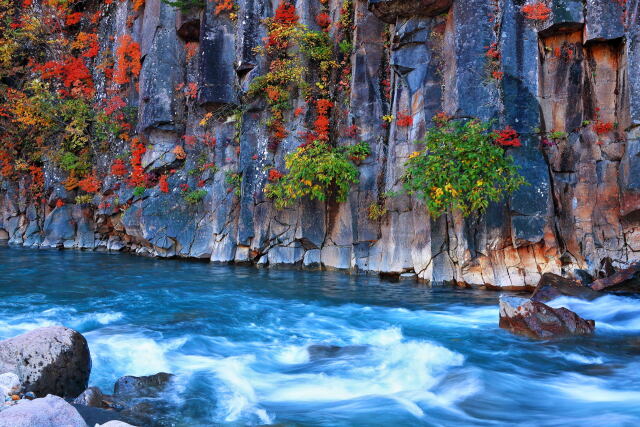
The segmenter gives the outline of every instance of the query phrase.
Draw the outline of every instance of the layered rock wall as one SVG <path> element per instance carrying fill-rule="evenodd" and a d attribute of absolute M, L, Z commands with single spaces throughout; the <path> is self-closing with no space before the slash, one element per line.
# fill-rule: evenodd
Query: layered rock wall
<path fill-rule="evenodd" d="M 46 168 L 47 204 L 36 203 L 24 197 L 26 183 L 4 182 L 0 196 L 0 230 L 13 244 L 133 252 L 146 255 L 204 258 L 212 261 L 317 267 L 398 275 L 412 273 L 425 281 L 508 287 L 534 286 L 544 272 L 596 275 L 607 266 L 623 267 L 640 258 L 640 103 L 640 44 L 639 0 L 547 0 L 551 13 L 547 21 L 530 20 L 523 13 L 524 0 L 353 0 L 353 16 L 350 88 L 338 94 L 339 105 L 332 114 L 332 134 L 338 145 L 355 142 L 346 130 L 357 125 L 359 140 L 369 142 L 373 153 L 359 166 L 360 180 L 345 203 L 303 201 L 288 209 L 276 210 L 263 193 L 269 166 L 284 170 L 284 155 L 297 147 L 309 121 L 308 114 L 288 116 L 289 135 L 274 154 L 268 150 L 267 114 L 265 101 L 245 97 L 250 81 L 267 71 L 267 61 L 256 52 L 267 32 L 262 20 L 273 15 L 277 0 L 236 0 L 238 18 L 214 14 L 212 1 L 201 12 L 181 12 L 158 0 L 148 0 L 130 25 L 131 2 L 115 2 L 99 31 L 108 42 L 127 32 L 140 43 L 143 59 L 138 93 L 132 90 L 127 102 L 138 107 L 138 130 L 148 148 L 142 161 L 147 173 L 175 172 L 168 178 L 172 191 L 166 194 L 153 187 L 136 197 L 130 187 L 117 185 L 108 172 L 112 159 L 128 148 L 114 144 L 96 158 L 105 180 L 93 207 L 68 204 L 56 207 L 56 199 L 72 201 L 75 196 L 58 184 L 60 172 L 53 166 Z M 491 205 L 484 216 L 467 218 L 452 213 L 433 220 L 419 201 L 401 193 L 404 162 L 440 110 L 454 117 L 476 117 L 518 130 L 523 146 L 509 150 L 528 183 L 504 202 Z M 302 22 L 315 30 L 320 1 L 298 0 L 295 4 Z M 198 180 L 208 192 L 201 204 L 185 204 L 179 186 L 183 182 L 195 187 Z M 216 147 L 190 146 L 182 136 L 206 134 L 215 135 Z M 382 116 L 412 115 L 411 126 L 387 125 Z M 194 83 L 198 86 L 197 101 L 189 102 L 177 88 Z M 385 205 L 386 215 L 371 221 L 367 209 L 374 203 Z M 218 166 L 197 178 L 189 174 L 202 161 Z M 331 17 L 337 20 L 344 1 L 328 0 Z M 229 175 L 242 176 L 239 189 L 230 188 Z M 204 129 L 199 123 L 207 112 L 213 118 Z M 184 147 L 187 157 L 176 156 L 175 146 Z M 614 124 L 613 131 L 598 132 L 603 124 Z M 486 54 L 491 48 L 500 53 L 497 59 Z M 305 105 L 301 97 L 293 102 L 296 107 Z"/>

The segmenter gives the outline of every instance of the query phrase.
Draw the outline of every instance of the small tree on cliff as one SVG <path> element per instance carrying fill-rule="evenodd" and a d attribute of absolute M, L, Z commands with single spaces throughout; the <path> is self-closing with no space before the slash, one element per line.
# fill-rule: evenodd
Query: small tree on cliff
<path fill-rule="evenodd" d="M 449 210 L 457 209 L 465 216 L 486 210 L 490 202 L 500 201 L 506 194 L 513 192 L 527 182 L 519 174 L 512 157 L 505 154 L 503 147 L 521 145 L 516 133 L 510 127 L 502 131 L 489 132 L 490 123 L 483 123 L 477 120 L 466 121 L 451 120 L 442 114 L 434 118 L 435 126 L 429 130 L 423 139 L 416 142 L 425 145 L 422 150 L 413 152 L 406 163 L 407 168 L 402 178 L 405 188 L 409 194 L 415 194 L 426 203 L 428 211 L 433 217 L 437 217 Z"/>

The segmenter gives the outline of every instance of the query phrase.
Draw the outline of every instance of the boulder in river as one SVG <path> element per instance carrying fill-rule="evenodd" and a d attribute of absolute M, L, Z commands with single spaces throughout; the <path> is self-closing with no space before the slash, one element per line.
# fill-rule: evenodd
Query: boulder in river
<path fill-rule="evenodd" d="M 634 263 L 627 268 L 619 271 L 607 277 L 596 280 L 589 285 L 592 290 L 597 291 L 629 293 L 636 293 L 640 292 L 640 263 Z"/>
<path fill-rule="evenodd" d="M 45 397 L 32 400 L 25 400 L 0 412 L 0 427 L 87 427 L 87 425 L 82 417 L 75 408 L 60 397 L 52 395 L 48 395 Z"/>
<path fill-rule="evenodd" d="M 600 296 L 600 294 L 576 280 L 572 280 L 552 273 L 545 273 L 542 276 L 531 297 L 532 301 L 547 302 L 561 296 L 570 296 L 588 300 L 592 300 Z"/>
<path fill-rule="evenodd" d="M 20 380 L 23 391 L 33 391 L 38 398 L 51 394 L 67 398 L 74 398 L 86 389 L 91 371 L 91 361 L 90 354 L 86 339 L 78 332 L 62 326 L 40 328 L 7 340 L 0 341 L 0 372 L 11 372 L 16 374 Z"/>
<path fill-rule="evenodd" d="M 103 401 L 104 397 L 105 397 L 101 391 L 98 387 L 89 387 L 73 400 L 74 405 L 75 404 L 101 408 L 104 406 Z"/>
<path fill-rule="evenodd" d="M 362 354 L 366 352 L 368 347 L 361 345 L 340 346 L 330 345 L 310 345 L 307 349 L 310 361 L 315 361 L 321 359 L 334 358 L 346 356 Z"/>
<path fill-rule="evenodd" d="M 127 396 L 133 396 L 140 397 L 154 395 L 161 391 L 169 382 L 173 376 L 173 374 L 162 372 L 148 376 L 142 376 L 138 377 L 134 376 L 125 376 L 118 379 L 114 386 L 114 396 L 118 397 Z"/>
<path fill-rule="evenodd" d="M 162 372 L 148 376 L 127 376 L 119 378 L 114 385 L 114 391 L 113 398 L 115 406 L 122 409 L 118 414 L 133 422 L 138 425 L 149 425 L 155 419 L 170 412 L 173 408 L 172 404 L 164 393 L 174 375 Z"/>
<path fill-rule="evenodd" d="M 591 320 L 585 320 L 573 312 L 563 307 L 559 308 L 553 308 L 541 302 L 528 299 L 513 297 L 500 297 L 500 317 L 499 326 L 514 333 L 534 338 L 546 339 L 566 336 L 591 334 L 595 329 L 595 322 Z"/>

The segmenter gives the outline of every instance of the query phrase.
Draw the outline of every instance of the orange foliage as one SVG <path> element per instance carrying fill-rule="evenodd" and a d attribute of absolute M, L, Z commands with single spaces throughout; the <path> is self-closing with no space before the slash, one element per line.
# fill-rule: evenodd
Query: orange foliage
<path fill-rule="evenodd" d="M 125 84 L 130 81 L 129 74 L 138 77 L 141 69 L 141 58 L 140 47 L 138 43 L 134 42 L 131 36 L 126 34 L 121 37 L 120 43 L 116 51 L 117 61 L 117 68 L 113 75 L 115 84 Z"/>
<path fill-rule="evenodd" d="M 132 169 L 129 180 L 129 185 L 135 187 L 143 185 L 145 181 L 144 170 L 142 166 L 142 157 L 146 151 L 146 146 L 142 143 L 138 137 L 136 137 L 131 139 L 130 148 L 131 146 L 131 158 L 130 162 L 132 167 Z"/>
<path fill-rule="evenodd" d="M 160 191 L 164 193 L 168 193 L 169 191 L 169 187 L 167 177 L 166 175 L 161 175 L 163 176 L 160 176 L 158 183 Z"/>
<path fill-rule="evenodd" d="M 551 13 L 551 9 L 542 2 L 538 1 L 523 6 L 521 10 L 526 18 L 531 20 L 535 20 L 544 21 L 549 19 Z"/>
<path fill-rule="evenodd" d="M 128 171 L 125 164 L 123 160 L 119 159 L 117 159 L 112 163 L 111 170 L 111 174 L 115 176 L 121 177 L 127 175 Z"/>
<path fill-rule="evenodd" d="M 185 48 L 186 56 L 187 60 L 191 60 L 196 54 L 198 50 L 199 46 L 199 42 L 190 42 L 186 43 Z"/>
<path fill-rule="evenodd" d="M 216 0 L 217 5 L 216 6 L 215 10 L 215 14 L 218 15 L 223 12 L 227 11 L 231 11 L 235 8 L 233 0 Z"/>
<path fill-rule="evenodd" d="M 290 26 L 295 24 L 298 22 L 299 18 L 296 12 L 295 5 L 290 3 L 286 1 L 281 1 L 276 11 L 274 18 L 274 22 L 281 25 Z"/>
<path fill-rule="evenodd" d="M 332 22 L 329 15 L 325 12 L 322 12 L 316 16 L 316 21 L 317 25 L 327 31 Z"/>
<path fill-rule="evenodd" d="M 614 128 L 614 124 L 610 122 L 605 122 L 597 121 L 594 125 L 594 130 L 598 135 L 602 135 L 611 132 Z"/>
<path fill-rule="evenodd" d="M 172 150 L 175 155 L 177 159 L 182 160 L 186 158 L 188 156 L 187 155 L 183 147 L 179 145 L 178 145 Z"/>
<path fill-rule="evenodd" d="M 77 24 L 81 20 L 83 16 L 83 12 L 75 12 L 77 13 L 72 13 L 66 16 L 65 21 L 66 26 L 71 26 Z"/>
<path fill-rule="evenodd" d="M 88 193 L 95 193 L 99 191 L 101 185 L 100 181 L 96 178 L 95 174 L 87 175 L 83 180 L 78 181 L 78 185 L 80 189 Z"/>
<path fill-rule="evenodd" d="M 67 90 L 62 90 L 61 93 L 65 96 L 82 97 L 91 97 L 94 93 L 94 87 L 92 77 L 82 58 L 76 57 L 71 57 L 62 62 L 54 61 L 50 61 L 42 65 L 38 65 L 34 66 L 34 71 L 40 71 L 44 80 L 55 78 L 60 79 Z"/>
<path fill-rule="evenodd" d="M 413 125 L 413 118 L 411 115 L 404 113 L 398 113 L 396 122 L 399 127 L 408 127 Z"/>

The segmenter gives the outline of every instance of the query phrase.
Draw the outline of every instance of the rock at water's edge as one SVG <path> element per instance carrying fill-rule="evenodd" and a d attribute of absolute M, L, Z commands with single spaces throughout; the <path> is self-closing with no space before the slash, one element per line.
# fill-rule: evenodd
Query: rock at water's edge
<path fill-rule="evenodd" d="M 563 307 L 555 309 L 541 302 L 515 297 L 500 297 L 500 317 L 499 326 L 516 334 L 536 338 L 547 339 L 575 335 L 585 335 L 593 333 L 595 329 L 595 321 L 583 319 L 575 313 Z"/>
<path fill-rule="evenodd" d="M 22 401 L 18 404 L 0 412 L 0 427 L 87 427 L 87 425 L 81 416 L 75 408 L 60 397 L 52 395 L 47 395 L 46 397 L 32 400 L 26 400 Z"/>
<path fill-rule="evenodd" d="M 62 326 L 55 326 L 37 329 L 10 339 L 0 341 L 0 372 L 13 372 L 18 376 L 24 391 L 33 391 L 37 397 L 41 397 L 51 394 L 67 398 L 74 398 L 86 389 L 91 371 L 91 361 L 90 354 L 86 339 L 78 332 Z"/>
<path fill-rule="evenodd" d="M 632 293 L 640 292 L 640 263 L 635 263 L 625 269 L 617 272 L 608 277 L 596 280 L 589 285 L 592 290 L 596 291 Z"/>
<path fill-rule="evenodd" d="M 597 292 L 575 280 L 568 279 L 552 273 L 544 273 L 530 298 L 534 301 L 547 302 L 561 296 L 568 296 L 575 297 L 587 300 L 592 300 L 600 296 Z"/>
<path fill-rule="evenodd" d="M 103 407 L 103 402 L 104 395 L 98 387 L 89 387 L 73 400 L 73 404 L 83 405 L 87 406 L 96 407 Z"/>
<path fill-rule="evenodd" d="M 11 372 L 8 372 L 0 375 L 0 393 L 2 396 L 2 398 L 16 394 L 20 392 L 22 386 L 19 378 L 16 374 Z"/>

